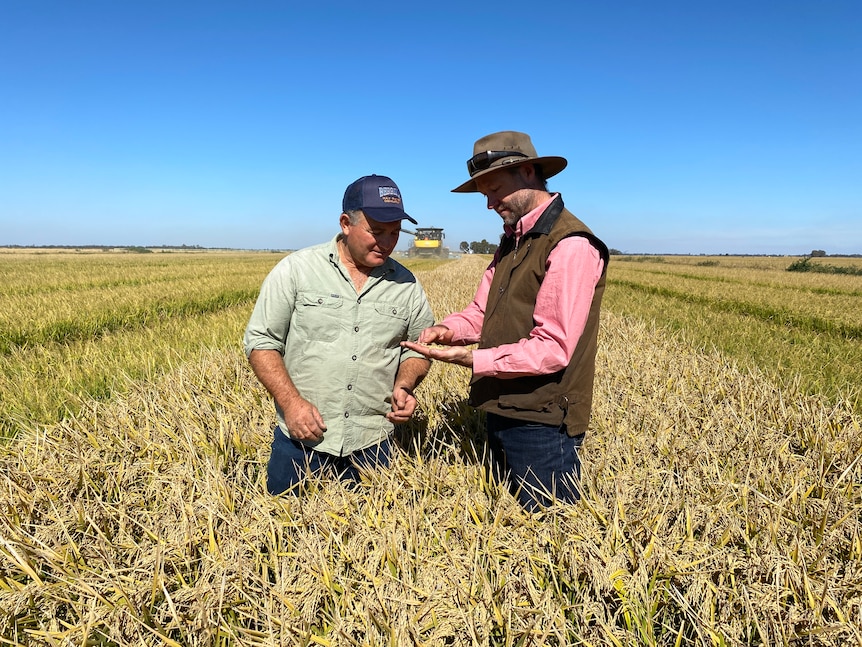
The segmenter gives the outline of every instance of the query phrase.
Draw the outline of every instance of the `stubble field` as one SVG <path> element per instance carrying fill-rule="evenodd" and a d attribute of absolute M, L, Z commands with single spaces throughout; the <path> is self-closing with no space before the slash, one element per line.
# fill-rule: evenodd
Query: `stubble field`
<path fill-rule="evenodd" d="M 862 414 L 860 408 L 862 276 L 786 273 L 792 258 L 612 257 L 600 338 L 593 421 L 583 452 L 583 501 L 530 516 L 483 475 L 480 417 L 466 405 L 467 372 L 437 363 L 418 393 L 423 413 L 398 433 L 404 448 L 390 471 L 371 473 L 356 491 L 328 481 L 311 482 L 304 498 L 272 498 L 264 490 L 265 467 L 274 416 L 270 400 L 250 372 L 240 349 L 241 335 L 260 282 L 280 257 L 279 253 L 47 254 L 0 252 L 0 433 L 8 439 L 0 448 L 0 645 L 833 645 L 862 644 Z M 410 261 L 439 317 L 467 305 L 488 257 L 465 256 L 457 261 Z"/>

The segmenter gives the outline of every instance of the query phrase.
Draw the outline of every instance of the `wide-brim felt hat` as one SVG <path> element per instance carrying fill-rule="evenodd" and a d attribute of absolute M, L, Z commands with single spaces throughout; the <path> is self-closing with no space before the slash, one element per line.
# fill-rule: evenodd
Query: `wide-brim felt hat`
<path fill-rule="evenodd" d="M 452 190 L 452 192 L 478 192 L 475 182 L 478 178 L 504 168 L 509 168 L 525 164 L 534 164 L 541 168 L 545 179 L 552 177 L 562 171 L 567 165 L 567 159 L 557 156 L 539 157 L 529 135 L 515 131 L 501 131 L 483 137 L 475 142 L 473 149 L 473 156 L 467 161 L 469 180 Z"/>

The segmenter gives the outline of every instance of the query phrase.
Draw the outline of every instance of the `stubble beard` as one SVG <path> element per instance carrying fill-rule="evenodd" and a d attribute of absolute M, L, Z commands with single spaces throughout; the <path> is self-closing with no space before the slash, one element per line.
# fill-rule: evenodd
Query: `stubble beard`
<path fill-rule="evenodd" d="M 504 224 L 512 228 L 516 226 L 519 220 L 531 210 L 528 196 L 513 194 L 501 205 L 506 213 L 497 212 L 503 220 Z"/>

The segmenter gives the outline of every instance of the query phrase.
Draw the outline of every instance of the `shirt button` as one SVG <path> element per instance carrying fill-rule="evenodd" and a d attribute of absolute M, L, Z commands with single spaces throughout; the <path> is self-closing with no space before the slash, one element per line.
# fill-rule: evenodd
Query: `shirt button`
<path fill-rule="evenodd" d="M 354 329 L 355 332 L 358 332 L 359 331 L 359 327 L 357 326 L 355 326 Z"/>
<path fill-rule="evenodd" d="M 355 355 L 353 355 L 352 358 L 353 361 L 356 361 L 357 360 L 357 356 Z"/>
<path fill-rule="evenodd" d="M 357 304 L 361 304 L 361 298 L 358 298 L 357 300 Z"/>
<path fill-rule="evenodd" d="M 351 391 L 353 387 L 352 384 L 347 386 L 347 390 Z"/>
<path fill-rule="evenodd" d="M 324 299 L 320 298 L 317 300 L 318 304 L 322 304 Z"/>
<path fill-rule="evenodd" d="M 392 309 L 392 313 L 393 315 L 397 314 L 397 309 Z"/>
<path fill-rule="evenodd" d="M 349 412 L 345 412 L 344 415 L 345 418 L 349 418 Z"/>

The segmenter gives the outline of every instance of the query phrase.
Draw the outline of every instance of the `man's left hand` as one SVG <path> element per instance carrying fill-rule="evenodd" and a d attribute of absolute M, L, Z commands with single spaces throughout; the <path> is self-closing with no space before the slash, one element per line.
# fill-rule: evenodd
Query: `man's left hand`
<path fill-rule="evenodd" d="M 395 386 L 392 395 L 392 411 L 386 414 L 386 418 L 391 422 L 395 424 L 400 424 L 408 421 L 415 411 L 417 404 L 416 399 L 412 391 L 404 387 Z"/>

